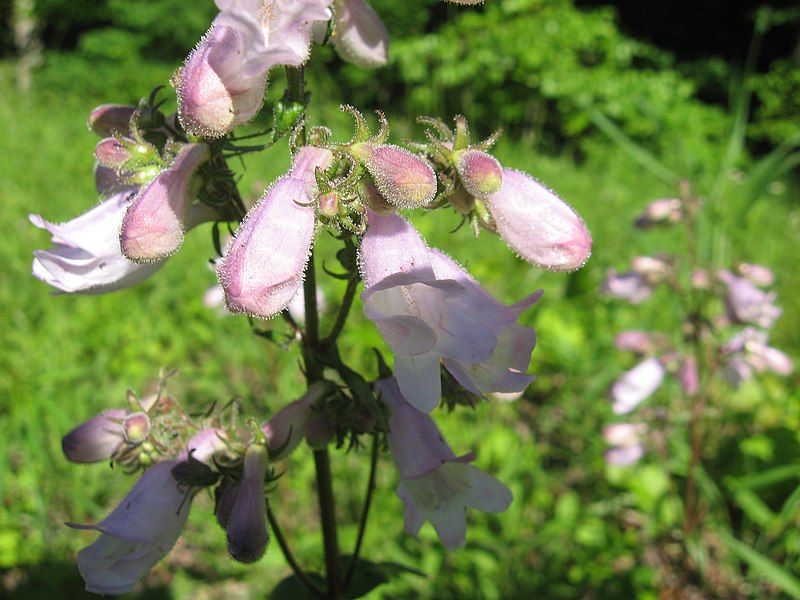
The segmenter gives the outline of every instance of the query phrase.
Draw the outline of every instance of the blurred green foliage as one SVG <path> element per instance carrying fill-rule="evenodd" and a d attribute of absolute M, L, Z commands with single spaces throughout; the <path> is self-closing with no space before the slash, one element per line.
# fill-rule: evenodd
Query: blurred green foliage
<path fill-rule="evenodd" d="M 665 52 L 621 35 L 609 10 L 579 11 L 568 0 L 498 0 L 476 10 L 425 0 L 411 10 L 403 0 L 375 0 L 393 36 L 393 63 L 379 74 L 344 65 L 326 48 L 314 50 L 324 66 L 312 70 L 313 116 L 346 137 L 348 121 L 336 111 L 339 101 L 388 108 L 391 113 L 465 114 L 481 134 L 510 123 L 496 153 L 505 166 L 528 170 L 574 204 L 594 234 L 595 253 L 587 268 L 568 276 L 539 272 L 513 257 L 499 239 L 483 234 L 477 244 L 453 215 L 416 219 L 426 237 L 461 261 L 494 293 L 507 302 L 542 286 L 547 295 L 524 319 L 540 333 L 532 364 L 538 378 L 521 401 L 435 416 L 456 451 L 477 450 L 478 463 L 511 487 L 516 500 L 502 516 L 471 513 L 467 548 L 448 555 L 427 525 L 418 540 L 402 535 L 401 504 L 392 491 L 397 479 L 389 460 L 382 460 L 365 555 L 418 568 L 428 576 L 403 575 L 373 594 L 377 598 L 658 598 L 660 570 L 677 544 L 669 535 L 682 522 L 682 482 L 688 449 L 685 429 L 664 432 L 670 460 L 654 455 L 632 470 L 607 468 L 600 430 L 613 417 L 604 397 L 609 384 L 630 362 L 611 350 L 613 335 L 622 328 L 661 327 L 674 319 L 675 307 L 665 292 L 637 311 L 598 298 L 597 291 L 607 266 L 621 267 L 630 255 L 680 247 L 679 231 L 654 236 L 628 226 L 647 199 L 674 194 L 673 187 L 641 165 L 644 147 L 676 174 L 693 177 L 705 195 L 720 189 L 741 208 L 721 245 L 726 258 L 764 263 L 775 269 L 780 303 L 786 311 L 773 334 L 774 345 L 800 358 L 800 273 L 795 267 L 800 246 L 800 210 L 792 147 L 770 167 L 737 153 L 722 183 L 716 179 L 738 117 L 694 98 L 695 79 Z M 251 335 L 245 319 L 219 316 L 202 304 L 202 294 L 216 279 L 203 263 L 213 256 L 209 228 L 199 228 L 157 276 L 136 288 L 101 297 L 54 296 L 29 274 L 31 252 L 48 239 L 25 220 L 32 211 L 59 222 L 86 210 L 96 199 L 91 180 L 93 136 L 85 129 L 85 115 L 100 101 L 135 101 L 168 77 L 204 31 L 214 11 L 212 2 L 41 0 L 37 5 L 52 47 L 29 95 L 13 92 L 12 65 L 0 63 L 0 174 L 1 224 L 10 235 L 0 249 L 5 272 L 0 290 L 0 499 L 0 593 L 23 598 L 81 597 L 73 555 L 92 538 L 61 523 L 97 520 L 122 496 L 131 479 L 102 465 L 80 469 L 63 461 L 59 437 L 102 408 L 123 404 L 127 387 L 143 392 L 155 383 L 160 367 L 179 368 L 170 390 L 195 411 L 233 397 L 265 417 L 301 391 L 297 348 L 281 349 Z M 721 590 L 731 569 L 749 580 L 751 597 L 792 595 L 800 567 L 800 396 L 797 375 L 788 380 L 770 378 L 744 386 L 715 408 L 724 438 L 710 439 L 701 489 L 725 522 L 711 522 L 715 554 L 692 556 L 719 574 Z M 262 596 L 290 572 L 275 546 L 255 568 L 239 566 L 226 558 L 224 534 L 213 521 L 211 498 L 197 497 L 185 538 L 147 580 L 142 596 L 156 598 L 246 598 Z M 302 563 L 318 569 L 319 544 L 311 462 L 300 451 L 290 459 L 275 495 L 279 517 Z M 797 64 L 787 59 L 751 81 L 759 102 L 749 133 L 778 145 L 797 134 Z M 343 550 L 353 544 L 365 476 L 367 452 L 357 451 L 334 459 Z M 375 375 L 371 346 L 384 347 L 374 327 L 356 309 L 352 328 L 343 336 L 343 354 Z M 256 196 L 288 163 L 284 146 L 248 160 L 241 190 Z M 627 154 L 596 129 L 598 113 L 635 144 Z M 651 403 L 665 406 L 679 391 L 666 385 Z M 335 307 L 341 288 L 326 279 L 325 292 Z M 414 130 L 411 122 L 397 122 L 395 142 Z M 282 78 L 276 74 L 270 88 L 279 95 Z M 727 73 L 711 62 L 705 72 Z"/>

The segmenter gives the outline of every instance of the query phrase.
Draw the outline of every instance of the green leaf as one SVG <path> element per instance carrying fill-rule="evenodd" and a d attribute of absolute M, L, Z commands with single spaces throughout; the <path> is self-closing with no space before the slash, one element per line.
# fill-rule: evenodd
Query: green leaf
<path fill-rule="evenodd" d="M 318 597 L 307 588 L 295 573 L 284 579 L 275 587 L 270 595 L 270 600 L 316 600 Z M 323 589 L 325 588 L 325 581 L 323 577 L 316 573 L 306 571 L 305 575 L 312 583 Z"/>
<path fill-rule="evenodd" d="M 344 597 L 348 599 L 360 598 L 382 584 L 387 583 L 393 578 L 399 575 L 408 573 L 420 576 L 426 575 L 415 569 L 393 562 L 376 563 L 365 559 L 359 559 L 350 583 L 344 593 Z M 340 560 L 343 570 L 350 567 L 351 555 L 340 556 Z"/>
<path fill-rule="evenodd" d="M 746 544 L 736 539 L 726 531 L 721 530 L 716 532 L 729 550 L 739 557 L 743 562 L 747 563 L 751 571 L 768 580 L 779 587 L 791 597 L 800 599 L 800 581 L 791 573 L 775 562 L 759 553 Z"/>

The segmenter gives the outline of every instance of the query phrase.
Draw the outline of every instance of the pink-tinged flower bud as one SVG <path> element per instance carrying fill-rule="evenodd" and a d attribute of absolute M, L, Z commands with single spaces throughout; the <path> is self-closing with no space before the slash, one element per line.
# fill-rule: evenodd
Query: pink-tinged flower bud
<path fill-rule="evenodd" d="M 651 283 L 657 283 L 666 279 L 673 271 L 672 263 L 665 257 L 636 256 L 631 261 L 631 267 L 632 271 L 644 277 Z"/>
<path fill-rule="evenodd" d="M 683 204 L 680 199 L 659 199 L 651 202 L 646 206 L 644 211 L 635 221 L 636 226 L 640 228 L 647 228 L 658 224 L 679 222 L 682 217 Z"/>
<path fill-rule="evenodd" d="M 579 268 L 589 259 L 592 243 L 591 236 L 583 221 L 572 208 L 530 176 L 521 172 L 503 168 L 503 183 L 499 190 L 487 198 L 487 204 L 499 233 L 506 243 L 525 260 L 546 268 L 559 271 L 567 271 Z"/>
<path fill-rule="evenodd" d="M 188 58 L 182 71 L 177 89 L 180 121 L 185 130 L 199 136 L 214 138 L 222 137 L 234 128 L 251 120 L 262 106 L 268 78 L 268 70 L 253 76 L 246 75 L 242 70 L 242 59 L 247 41 L 241 31 L 227 25 L 215 24 L 205 35 Z"/>
<path fill-rule="evenodd" d="M 610 269 L 602 286 L 602 293 L 620 299 L 630 302 L 632 304 L 640 304 L 646 300 L 652 295 L 653 287 L 644 276 L 632 271 L 621 273 L 617 273 L 614 269 Z"/>
<path fill-rule="evenodd" d="M 111 409 L 103 412 L 93 417 L 68 433 L 62 440 L 62 450 L 69 461 L 77 463 L 89 463 L 107 460 L 111 458 L 125 442 L 125 433 L 123 423 L 127 411 L 121 409 Z"/>
<path fill-rule="evenodd" d="M 759 287 L 764 287 L 772 285 L 774 282 L 774 275 L 770 269 L 761 265 L 746 263 L 741 263 L 737 265 L 737 270 L 739 274 L 753 284 Z"/>
<path fill-rule="evenodd" d="M 76 527 L 80 529 L 95 529 L 102 534 L 94 543 L 80 551 L 77 558 L 79 571 L 86 583 L 86 590 L 98 594 L 118 595 L 130 591 L 147 572 L 170 551 L 177 540 L 187 520 L 191 499 L 186 490 L 181 488 L 172 473 L 177 461 L 169 461 L 157 464 L 145 471 L 121 503 L 107 518 L 95 525 Z"/>
<path fill-rule="evenodd" d="M 640 354 L 645 354 L 652 351 L 654 345 L 652 335 L 646 331 L 636 330 L 629 330 L 616 335 L 614 341 L 615 346 L 620 350 L 627 351 L 631 351 Z"/>
<path fill-rule="evenodd" d="M 234 560 L 244 563 L 254 563 L 264 555 L 269 539 L 269 535 L 266 522 L 266 500 L 264 488 L 264 481 L 268 460 L 267 449 L 259 445 L 251 445 L 246 452 L 244 462 L 244 473 L 229 516 L 226 527 L 228 552 Z"/>
<path fill-rule="evenodd" d="M 699 374 L 697 362 L 693 356 L 686 356 L 676 373 L 676 377 L 682 389 L 686 395 L 691 396 L 696 395 L 699 389 Z"/>
<path fill-rule="evenodd" d="M 478 150 L 468 149 L 459 156 L 456 163 L 456 168 L 462 183 L 467 192 L 476 198 L 483 199 L 498 191 L 502 185 L 502 168 L 500 164 L 493 156 Z"/>
<path fill-rule="evenodd" d="M 147 414 L 143 412 L 136 412 L 126 416 L 123 424 L 126 439 L 132 443 L 138 443 L 144 440 L 150 434 L 151 426 L 149 418 Z"/>
<path fill-rule="evenodd" d="M 467 526 L 465 509 L 469 507 L 491 513 L 506 511 L 512 500 L 511 491 L 496 479 L 469 463 L 474 457 L 470 455 L 457 457 L 443 438 L 433 419 L 412 406 L 402 394 L 395 378 L 388 378 L 375 383 L 382 401 L 388 406 L 391 413 L 389 421 L 388 444 L 400 476 L 397 492 L 404 505 L 405 533 L 417 535 L 423 523 L 429 519 L 446 549 L 454 550 L 464 546 Z"/>
<path fill-rule="evenodd" d="M 374 68 L 386 64 L 389 41 L 388 31 L 378 15 L 365 0 L 337 0 L 334 4 L 334 25 L 331 39 L 335 49 L 341 58 L 358 66 L 368 68 Z"/>
<path fill-rule="evenodd" d="M 262 431 L 266 439 L 271 458 L 275 460 L 288 456 L 297 446 L 307 433 L 310 419 L 312 415 L 312 406 L 325 392 L 326 386 L 319 382 L 312 385 L 301 398 L 285 406 L 272 416 L 262 427 Z"/>
<path fill-rule="evenodd" d="M 88 126 L 99 136 L 104 138 L 119 134 L 127 134 L 130 129 L 130 120 L 136 110 L 135 106 L 115 104 L 102 104 L 91 111 L 88 121 Z"/>
<path fill-rule="evenodd" d="M 216 469 L 217 460 L 227 451 L 228 447 L 225 441 L 226 437 L 224 430 L 217 428 L 206 428 L 201 430 L 187 441 L 187 453 L 194 459 L 204 464 L 215 471 Z"/>
<path fill-rule="evenodd" d="M 404 208 L 414 208 L 427 205 L 434 199 L 437 188 L 437 180 L 434 170 L 428 161 L 402 148 L 392 145 L 375 145 L 364 143 L 362 148 L 355 149 L 357 154 L 361 154 L 365 165 L 381 195 L 392 205 Z"/>
<path fill-rule="evenodd" d="M 728 316 L 734 323 L 751 323 L 766 328 L 771 328 L 782 313 L 781 309 L 774 304 L 777 297 L 776 293 L 766 293 L 755 286 L 748 280 L 738 277 L 727 271 L 720 271 L 717 276 L 727 287 L 726 305 Z"/>
<path fill-rule="evenodd" d="M 613 411 L 617 414 L 626 414 L 632 411 L 643 401 L 652 395 L 662 383 L 666 370 L 661 361 L 656 358 L 648 358 L 630 370 L 624 373 L 613 385 L 611 389 L 611 397 L 613 401 Z"/>
<path fill-rule="evenodd" d="M 378 214 L 385 216 L 391 214 L 396 210 L 394 205 L 390 204 L 382 195 L 374 183 L 367 178 L 363 178 L 359 185 L 361 199 L 365 205 Z"/>
<path fill-rule="evenodd" d="M 311 186 L 316 186 L 316 170 L 324 171 L 333 163 L 333 155 L 331 151 L 327 149 L 313 146 L 302 146 L 295 154 L 292 160 L 292 164 L 288 176 L 296 179 L 300 179 Z"/>
<path fill-rule="evenodd" d="M 191 184 L 197 169 L 210 158 L 210 148 L 205 144 L 189 144 L 183 147 L 170 168 L 161 172 L 154 180 L 137 194 L 127 211 L 122 223 L 120 241 L 123 254 L 132 261 L 147 262 L 165 258 L 178 250 L 183 242 L 189 212 L 194 196 Z"/>
<path fill-rule="evenodd" d="M 301 288 L 314 234 L 316 219 L 312 195 L 313 187 L 309 182 L 313 177 L 314 167 L 327 168 L 332 158 L 330 151 L 313 150 L 319 162 L 292 170 L 291 176 L 278 179 L 249 212 L 237 232 L 218 267 L 218 274 L 225 292 L 227 308 L 233 313 L 243 313 L 262 318 L 270 318 L 285 309 Z M 306 153 L 301 151 L 295 159 L 295 164 L 305 164 Z"/>
<path fill-rule="evenodd" d="M 319 195 L 317 201 L 320 214 L 327 217 L 337 216 L 339 207 L 338 196 L 334 191 Z"/>
<path fill-rule="evenodd" d="M 102 140 L 95 146 L 95 158 L 100 165 L 114 169 L 118 169 L 127 163 L 132 157 L 131 153 L 121 141 L 116 138 L 110 137 Z"/>

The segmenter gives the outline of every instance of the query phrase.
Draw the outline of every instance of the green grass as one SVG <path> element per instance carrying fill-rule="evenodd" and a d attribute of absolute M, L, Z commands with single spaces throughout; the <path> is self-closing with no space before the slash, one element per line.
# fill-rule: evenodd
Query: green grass
<path fill-rule="evenodd" d="M 629 362 L 612 349 L 613 334 L 624 328 L 674 322 L 674 304 L 664 292 L 636 311 L 599 298 L 596 291 L 608 266 L 623 267 L 631 255 L 674 249 L 680 242 L 679 233 L 640 232 L 629 225 L 646 201 L 675 192 L 608 142 L 602 141 L 578 163 L 567 156 L 540 156 L 518 142 L 503 140 L 496 151 L 504 165 L 530 171 L 572 203 L 593 231 L 596 251 L 586 269 L 568 276 L 537 271 L 513 256 L 498 239 L 484 233 L 476 242 L 466 228 L 450 235 L 458 220 L 450 214 L 413 216 L 428 239 L 464 263 L 496 296 L 510 302 L 540 287 L 547 293 L 522 319 L 540 332 L 531 367 L 539 376 L 524 399 L 513 405 L 489 405 L 436 417 L 457 453 L 477 450 L 478 463 L 513 488 L 515 503 L 502 516 L 471 513 L 467 548 L 451 555 L 443 551 L 429 526 L 424 526 L 419 542 L 402 534 L 401 504 L 392 491 L 397 480 L 390 460 L 381 460 L 376 501 L 363 552 L 372 560 L 391 560 L 421 569 L 428 577 L 403 576 L 381 590 L 382 597 L 452 598 L 575 597 L 654 597 L 653 570 L 641 560 L 642 547 L 634 531 L 619 519 L 619 506 L 668 512 L 661 497 L 651 498 L 664 471 L 655 463 L 628 477 L 606 472 L 599 430 L 611 417 L 605 396 L 608 384 Z M 73 556 L 93 535 L 65 528 L 64 521 L 88 522 L 102 517 L 123 495 L 131 479 L 102 465 L 80 468 L 65 462 L 59 440 L 66 431 L 103 408 L 123 405 L 128 387 L 142 393 L 153 387 L 162 368 L 178 368 L 169 388 L 193 410 L 237 396 L 247 411 L 262 418 L 303 392 L 296 346 L 285 351 L 251 335 L 246 319 L 218 316 L 201 304 L 204 291 L 216 280 L 206 261 L 214 255 L 208 226 L 191 232 L 182 250 L 154 278 L 135 288 L 104 296 L 57 296 L 30 275 L 31 252 L 48 244 L 48 236 L 26 222 L 30 212 L 58 222 L 73 217 L 97 202 L 91 179 L 93 138 L 84 120 L 98 99 L 77 90 L 55 94 L 37 88 L 24 97 L 13 90 L 9 65 L 0 65 L 0 225 L 6 234 L 0 253 L 4 268 L 0 290 L 0 566 L 20 597 L 76 596 L 81 588 Z M 225 558 L 224 534 L 213 521 L 211 499 L 205 493 L 196 499 L 184 540 L 146 582 L 146 597 L 262 597 L 289 571 L 275 546 L 257 566 L 246 568 Z M 735 258 L 773 266 L 784 313 L 773 335 L 775 345 L 800 358 L 797 257 L 800 246 L 800 214 L 796 189 L 789 180 L 777 182 L 729 235 L 729 252 Z M 320 543 L 309 452 L 301 450 L 292 457 L 274 495 L 279 515 L 301 562 L 319 570 Z M 742 419 L 753 419 L 752 434 L 786 430 L 796 449 L 799 419 L 797 387 L 769 379 L 766 385 L 736 397 Z M 344 552 L 353 545 L 366 472 L 366 451 L 333 456 Z M 343 356 L 374 375 L 370 346 L 385 347 L 357 306 L 352 325 L 342 337 Z M 260 190 L 283 171 L 288 160 L 284 144 L 269 153 L 249 160 L 242 190 Z M 331 262 L 333 244 L 328 237 L 319 241 L 319 257 Z M 331 305 L 337 304 L 338 282 L 323 281 Z M 320 112 L 345 127 L 331 104 Z M 765 463 L 750 458 L 744 469 L 759 470 Z"/>

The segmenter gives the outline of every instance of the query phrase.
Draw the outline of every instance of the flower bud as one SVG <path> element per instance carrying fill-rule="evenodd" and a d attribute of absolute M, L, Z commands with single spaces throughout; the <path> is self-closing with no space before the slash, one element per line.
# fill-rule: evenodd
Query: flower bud
<path fill-rule="evenodd" d="M 244 461 L 244 473 L 226 525 L 228 551 L 233 559 L 243 563 L 253 563 L 260 559 L 265 552 L 269 537 L 266 521 L 266 501 L 264 489 L 264 481 L 268 460 L 266 448 L 254 444 L 247 448 Z"/>
<path fill-rule="evenodd" d="M 489 154 L 478 150 L 468 149 L 461 154 L 457 160 L 456 167 L 462 183 L 467 192 L 476 198 L 483 199 L 498 191 L 502 185 L 502 168 L 499 162 Z"/>
<path fill-rule="evenodd" d="M 389 40 L 388 33 L 385 26 L 378 15 L 365 0 L 336 0 L 335 5 L 334 25 L 331 40 L 338 54 L 346 61 L 365 68 L 374 68 L 386 64 Z"/>
<path fill-rule="evenodd" d="M 672 266 L 666 258 L 660 257 L 636 256 L 631 261 L 631 267 L 632 271 L 647 278 L 648 282 L 655 283 L 662 281 L 672 273 Z"/>
<path fill-rule="evenodd" d="M 98 136 L 106 138 L 118 134 L 125 134 L 129 132 L 130 128 L 130 120 L 136 110 L 135 106 L 116 104 L 104 104 L 97 107 L 91 111 L 88 121 L 88 125 Z"/>
<path fill-rule="evenodd" d="M 374 145 L 365 143 L 358 144 L 359 148 L 354 148 L 355 155 L 360 155 L 378 190 L 385 200 L 395 206 L 405 208 L 414 208 L 427 205 L 434 199 L 437 188 L 437 181 L 435 173 L 428 161 L 402 148 L 392 145 Z"/>
<path fill-rule="evenodd" d="M 190 438 L 187 444 L 187 450 L 189 454 L 193 459 L 202 463 L 212 469 L 216 469 L 216 464 L 215 459 L 228 448 L 225 442 L 226 435 L 222 429 L 214 428 L 205 428 Z"/>
<path fill-rule="evenodd" d="M 653 349 L 653 340 L 651 334 L 645 331 L 637 330 L 630 330 L 619 333 L 615 337 L 614 344 L 619 350 L 630 351 L 641 354 L 645 354 L 649 352 Z"/>
<path fill-rule="evenodd" d="M 699 290 L 705 290 L 710 288 L 711 284 L 710 276 L 707 270 L 699 268 L 692 270 L 690 277 L 690 283 L 693 288 Z"/>
<path fill-rule="evenodd" d="M 394 212 L 396 208 L 386 200 L 381 194 L 373 182 L 368 177 L 361 180 L 359 187 L 361 199 L 370 209 L 379 214 L 385 216 Z"/>
<path fill-rule="evenodd" d="M 102 140 L 95 146 L 95 157 L 98 163 L 103 166 L 115 169 L 119 169 L 129 161 L 133 156 L 126 146 L 120 140 L 110 137 Z"/>
<path fill-rule="evenodd" d="M 181 73 L 177 89 L 179 105 L 179 118 L 185 130 L 196 135 L 213 138 L 221 137 L 238 125 L 248 122 L 259 110 L 263 102 L 268 76 L 268 70 L 257 76 L 247 76 L 242 70 L 242 57 L 245 51 L 246 40 L 241 32 L 227 25 L 213 25 L 190 55 Z"/>
<path fill-rule="evenodd" d="M 322 395 L 327 387 L 321 383 L 315 383 L 307 391 L 303 397 L 285 406 L 272 416 L 262 427 L 262 431 L 267 441 L 272 460 L 285 457 L 293 451 L 307 433 L 309 421 L 312 415 L 312 406 Z"/>
<path fill-rule="evenodd" d="M 682 217 L 683 202 L 679 199 L 659 199 L 651 202 L 646 206 L 644 212 L 636 219 L 635 224 L 638 228 L 647 228 L 657 224 L 668 223 L 678 223 Z"/>
<path fill-rule="evenodd" d="M 559 271 L 567 271 L 579 268 L 587 261 L 591 253 L 592 240 L 589 232 L 579 215 L 556 195 L 527 174 L 509 169 L 502 169 L 502 188 L 487 198 L 487 206 L 497 226 L 497 230 L 506 243 L 524 259 L 543 267 Z"/>
<path fill-rule="evenodd" d="M 232 510 L 241 485 L 241 481 L 234 481 L 227 479 L 216 489 L 216 497 L 215 514 L 218 524 L 223 528 L 227 528 L 230 516 Z"/>
<path fill-rule="evenodd" d="M 142 442 L 150 434 L 151 428 L 150 421 L 147 414 L 143 412 L 136 412 L 126 416 L 124 420 L 124 431 L 126 440 L 134 444 Z"/>
<path fill-rule="evenodd" d="M 77 463 L 91 463 L 110 459 L 125 442 L 125 434 L 123 423 L 126 413 L 124 409 L 113 409 L 102 412 L 71 431 L 62 439 L 62 450 L 69 461 Z"/>
<path fill-rule="evenodd" d="M 761 265 L 745 263 L 741 263 L 737 265 L 737 272 L 751 283 L 757 286 L 762 287 L 771 286 L 774 282 L 774 276 L 771 270 Z"/>
<path fill-rule="evenodd" d="M 189 209 L 194 198 L 190 185 L 198 168 L 210 158 L 210 148 L 205 144 L 187 144 L 179 153 L 171 167 L 163 171 L 148 185 L 141 190 L 132 201 L 123 219 L 120 236 L 120 241 L 123 254 L 132 261 L 147 262 L 164 258 L 177 251 L 183 241 Z"/>
<path fill-rule="evenodd" d="M 338 201 L 338 195 L 334 191 L 319 195 L 317 201 L 320 214 L 326 217 L 332 217 L 337 215 L 339 206 Z"/>
<path fill-rule="evenodd" d="M 649 298 L 653 292 L 653 285 L 643 276 L 633 271 L 621 273 L 617 273 L 614 269 L 610 269 L 607 274 L 602 287 L 602 293 L 620 299 L 627 301 L 633 304 L 640 304 Z"/>
<path fill-rule="evenodd" d="M 693 356 L 685 356 L 682 362 L 676 373 L 676 377 L 682 389 L 686 395 L 691 396 L 696 395 L 699 389 L 699 374 L 697 362 Z"/>

